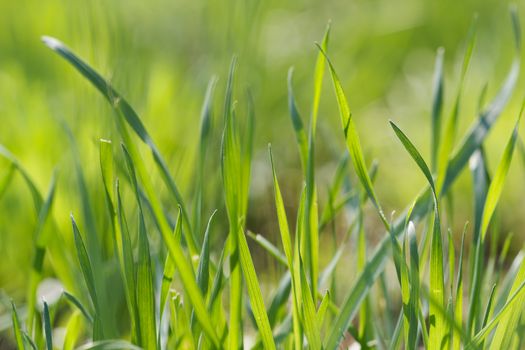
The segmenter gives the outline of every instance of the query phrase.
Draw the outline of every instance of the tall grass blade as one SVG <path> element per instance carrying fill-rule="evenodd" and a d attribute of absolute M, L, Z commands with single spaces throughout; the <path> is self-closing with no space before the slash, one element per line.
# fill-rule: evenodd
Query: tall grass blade
<path fill-rule="evenodd" d="M 135 195 L 139 210 L 138 241 L 138 257 L 136 269 L 136 282 L 137 284 L 136 291 L 138 318 L 140 333 L 140 344 L 147 349 L 157 349 L 155 307 L 154 303 L 155 295 L 153 284 L 152 267 L 149 245 L 141 201 L 138 186 L 135 169 L 132 159 L 125 146 L 122 143 L 122 148 L 128 169 L 129 175 Z"/>
<path fill-rule="evenodd" d="M 312 137 L 315 138 L 318 115 L 319 106 L 323 80 L 324 76 L 326 59 L 324 55 L 320 51 L 317 56 L 314 73 L 314 89 L 312 101 L 311 127 Z M 330 34 L 330 21 L 327 25 L 324 36 L 322 41 L 321 46 L 324 52 L 328 52 L 328 46 Z"/>
<path fill-rule="evenodd" d="M 202 212 L 204 168 L 208 148 L 212 125 L 212 105 L 217 79 L 214 75 L 210 80 L 208 84 L 201 112 L 201 120 L 200 133 L 198 158 L 196 174 L 196 190 L 193 208 L 193 228 L 197 234 L 200 233 L 201 227 L 201 220 Z"/>
<path fill-rule="evenodd" d="M 160 296 L 160 303 L 161 317 L 165 307 L 166 300 L 168 296 L 170 287 L 172 283 L 175 272 L 175 265 L 171 256 L 167 255 L 165 260 L 161 285 Z M 182 235 L 182 221 L 181 210 L 179 207 L 179 215 L 175 227 L 173 236 L 174 236 L 176 242 L 179 242 Z"/>
<path fill-rule="evenodd" d="M 12 318 L 12 322 L 13 332 L 15 337 L 16 345 L 18 350 L 25 350 L 25 346 L 22 334 L 22 331 L 20 321 L 16 307 L 13 301 L 11 303 L 12 308 L 12 312 L 11 314 Z"/>
<path fill-rule="evenodd" d="M 249 249 L 247 243 L 246 238 L 240 230 L 238 233 L 239 253 L 240 263 L 243 273 L 254 316 L 256 321 L 263 344 L 265 349 L 276 349 L 270 325 L 264 304 L 260 287 Z"/>
<path fill-rule="evenodd" d="M 92 264 L 80 232 L 72 214 L 71 213 L 71 218 L 76 249 L 78 261 L 92 302 L 94 306 L 95 310 L 93 329 L 93 340 L 99 340 L 104 339 L 104 328 L 101 324 L 100 315 L 99 311 L 102 305 L 100 306 Z"/>
<path fill-rule="evenodd" d="M 328 63 L 337 100 L 338 105 L 347 148 L 350 154 L 355 170 L 362 185 L 365 189 L 370 199 L 376 208 L 383 223 L 386 229 L 389 230 L 389 225 L 377 198 L 370 178 L 367 169 L 361 147 L 356 127 L 345 95 L 339 79 L 335 70 L 329 58 L 320 46 L 318 46 L 319 50 L 324 54 Z"/>
<path fill-rule="evenodd" d="M 46 345 L 46 349 L 49 350 L 53 350 L 52 330 L 52 326 L 50 318 L 49 308 L 47 303 L 44 299 L 43 304 L 43 316 L 44 328 Z"/>
<path fill-rule="evenodd" d="M 404 133 L 390 120 L 391 126 L 405 148 L 424 174 L 432 190 L 434 201 L 434 218 L 430 258 L 430 297 L 435 303 L 430 303 L 429 318 L 430 325 L 429 334 L 429 349 L 440 349 L 445 335 L 445 317 L 437 308 L 441 307 L 445 310 L 445 293 L 443 265 L 443 253 L 440 218 L 438 205 L 439 201 L 437 196 L 434 182 L 430 170 L 416 148 Z"/>
<path fill-rule="evenodd" d="M 437 52 L 434 73 L 432 106 L 431 115 L 431 164 L 433 169 L 435 170 L 437 160 L 439 145 L 440 147 L 441 131 L 443 102 L 444 90 L 443 66 L 444 56 L 444 49 L 440 47 Z"/>

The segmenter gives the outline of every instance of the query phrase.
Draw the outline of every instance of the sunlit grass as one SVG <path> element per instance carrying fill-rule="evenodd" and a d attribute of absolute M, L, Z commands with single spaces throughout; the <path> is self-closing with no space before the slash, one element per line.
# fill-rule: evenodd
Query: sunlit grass
<path fill-rule="evenodd" d="M 288 214 L 272 147 L 268 147 L 274 203 L 280 238 L 279 246 L 248 230 L 247 221 L 252 173 L 253 141 L 259 120 L 249 90 L 243 94 L 246 98 L 236 100 L 236 57 L 232 61 L 225 88 L 222 126 L 214 128 L 210 122 L 217 81 L 212 77 L 203 102 L 197 164 L 186 165 L 196 174 L 193 191 L 181 191 L 161 152 L 136 111 L 106 79 L 57 39 L 44 37 L 44 43 L 64 59 L 100 92 L 112 107 L 118 132 L 114 140 L 99 140 L 100 168 L 106 206 L 102 211 L 109 217 L 108 238 L 97 232 L 97 216 L 87 193 L 81 158 L 75 161 L 82 212 L 70 214 L 75 252 L 62 251 L 54 233 L 52 212 L 57 178 L 53 177 L 46 196 L 41 195 L 30 174 L 7 149 L 0 147 L 0 154 L 12 165 L 1 183 L 0 194 L 16 171 L 22 176 L 32 195 L 37 215 L 33 249 L 34 259 L 23 317 L 13 302 L 11 314 L 14 341 L 19 349 L 39 348 L 126 349 L 237 349 L 251 346 L 256 349 L 335 349 L 357 343 L 363 348 L 414 349 L 422 346 L 432 349 L 520 348 L 525 324 L 525 261 L 521 252 L 508 270 L 494 260 L 507 254 L 507 247 L 485 259 L 488 236 L 499 232 L 493 221 L 519 137 L 518 129 L 523 107 L 492 177 L 483 152 L 483 141 L 512 95 L 519 74 L 520 30 L 516 13 L 512 10 L 517 55 L 499 92 L 479 115 L 460 143 L 455 142 L 464 81 L 473 50 L 475 33 L 469 34 L 456 96 L 450 116 L 443 129 L 441 116 L 446 107 L 443 97 L 443 50 L 438 50 L 432 120 L 433 131 L 430 164 L 398 123 L 390 121 L 391 128 L 428 183 L 402 214 L 387 216 L 375 188 L 378 164 L 367 162 L 364 150 L 373 141 L 359 137 L 359 129 L 367 124 L 352 113 L 336 68 L 337 64 L 329 58 L 329 25 L 318 49 L 309 122 L 304 121 L 294 98 L 293 69 L 288 76 L 290 122 L 296 137 L 287 144 L 297 148 L 304 180 L 294 220 Z M 344 138 L 347 156 L 343 156 L 325 202 L 320 197 L 316 177 L 315 154 L 321 93 L 326 69 L 330 75 L 341 120 L 340 138 Z M 476 196 L 473 226 L 471 249 L 465 252 L 465 231 L 457 248 L 443 207 L 453 194 L 452 184 L 470 164 Z M 249 244 L 250 240 L 262 247 L 283 268 L 278 287 L 264 287 Z M 39 300 L 37 289 L 44 278 L 42 265 L 47 256 L 65 289 L 61 294 L 67 302 Z M 226 210 L 204 213 L 203 204 L 207 199 L 204 184 L 211 177 L 220 177 Z M 385 232 L 372 252 L 368 228 L 364 223 L 367 202 L 371 202 Z M 385 271 L 388 261 L 394 264 L 400 300 L 387 292 Z M 211 240 L 210 231 L 216 217 L 225 217 L 228 232 L 225 241 Z M 335 295 L 341 274 L 335 269 L 359 273 L 343 296 Z M 350 266 L 340 258 L 351 251 L 348 242 L 357 235 L 357 263 Z M 335 218 L 347 211 L 343 240 L 335 233 Z M 206 161 L 213 154 L 220 158 L 220 170 L 204 172 Z M 329 264 L 321 264 L 320 252 L 329 250 L 336 246 Z M 390 307 L 381 311 L 374 288 L 377 284 L 383 292 L 382 301 Z M 179 213 L 171 213 L 159 191 L 165 191 Z M 221 137 L 220 149 L 215 149 L 210 141 L 212 135 Z M 159 188 L 150 175 L 159 173 L 164 186 Z M 74 217 L 82 215 L 85 225 L 80 228 Z M 56 337 L 58 327 L 66 328 L 62 339 Z M 183 198 L 185 192 L 193 193 L 191 199 Z M 356 175 L 350 175 L 350 162 Z"/>

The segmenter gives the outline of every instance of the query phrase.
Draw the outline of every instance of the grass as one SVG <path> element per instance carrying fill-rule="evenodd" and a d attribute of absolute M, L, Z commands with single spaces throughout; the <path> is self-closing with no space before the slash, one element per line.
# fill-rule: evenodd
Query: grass
<path fill-rule="evenodd" d="M 110 223 L 107 236 L 97 232 L 97 217 L 89 197 L 80 159 L 75 164 L 82 211 L 71 215 L 74 254 L 62 249 L 52 232 L 56 228 L 51 214 L 59 176 L 53 177 L 46 197 L 40 193 L 31 176 L 11 152 L 1 146 L 0 153 L 10 164 L 9 172 L 0 184 L 6 188 L 16 170 L 23 178 L 30 191 L 38 217 L 35 226 L 33 246 L 34 261 L 25 306 L 12 303 L 11 314 L 14 344 L 20 349 L 38 348 L 91 349 L 237 349 L 250 346 L 256 349 L 337 349 L 357 342 L 361 348 L 414 349 L 422 346 L 432 349 L 521 348 L 525 319 L 525 262 L 523 252 L 516 256 L 510 269 L 504 265 L 510 238 L 501 251 L 492 248 L 487 256 L 489 237 L 500 234 L 495 216 L 514 154 L 520 142 L 518 132 L 523 106 L 493 176 L 489 175 L 483 142 L 513 94 L 520 68 L 520 29 L 515 9 L 511 10 L 517 55 L 500 90 L 479 115 L 460 143 L 456 139 L 464 83 L 475 42 L 475 24 L 468 37 L 459 82 L 451 113 L 444 127 L 441 116 L 444 111 L 443 49 L 438 49 L 431 120 L 432 134 L 430 164 L 424 158 L 423 153 L 395 121 L 389 122 L 395 136 L 412 159 L 428 184 L 400 215 L 386 216 L 374 186 L 378 164 L 367 162 L 364 150 L 369 140 L 359 138 L 358 120 L 352 113 L 334 62 L 329 57 L 330 25 L 319 47 L 314 72 L 312 102 L 309 124 L 304 121 L 295 100 L 292 68 L 288 75 L 288 105 L 304 182 L 296 207 L 295 226 L 291 225 L 271 145 L 268 150 L 280 244 L 274 244 L 262 235 L 251 233 L 247 227 L 256 109 L 249 90 L 239 103 L 235 97 L 237 59 L 233 58 L 225 88 L 222 131 L 211 124 L 212 105 L 217 87 L 217 78 L 211 78 L 202 106 L 198 159 L 194 167 L 195 181 L 191 200 L 184 198 L 161 152 L 133 107 L 104 77 L 57 39 L 45 36 L 42 41 L 91 83 L 112 106 L 118 134 L 114 140 L 99 140 L 101 186 Z M 325 201 L 321 200 L 315 165 L 317 130 L 324 73 L 328 70 L 333 85 L 346 147 Z M 450 214 L 442 209 L 453 198 L 453 184 L 469 164 L 475 191 L 473 225 L 466 225 L 458 248 L 450 228 Z M 44 278 L 43 263 L 51 260 L 55 275 L 65 288 L 60 302 L 38 301 L 38 287 Z M 256 268 L 253 248 L 256 243 L 283 268 L 278 286 L 268 285 Z M 204 213 L 205 183 L 210 176 L 220 176 L 226 210 Z M 370 202 L 386 232 L 373 251 L 365 216 L 370 215 L 366 203 Z M 216 151 L 210 138 L 220 134 L 220 173 L 204 172 L 208 155 Z M 340 296 L 337 269 L 356 269 L 358 275 L 344 295 Z M 217 216 L 227 217 L 227 236 L 222 242 L 210 237 Z M 400 300 L 386 289 L 389 262 L 395 269 Z M 355 234 L 357 264 L 350 266 L 343 259 Z M 322 263 L 320 257 L 332 239 L 335 250 L 328 264 Z M 343 212 L 348 213 L 342 241 L 336 231 Z M 160 193 L 163 189 L 179 211 L 174 216 Z M 159 173 L 164 188 L 152 180 L 151 172 Z M 75 222 L 76 214 L 85 218 L 85 228 Z M 65 328 L 65 336 L 57 337 L 57 328 Z M 106 274 L 112 266 L 117 268 L 116 275 Z M 386 308 L 376 302 L 379 295 Z"/>

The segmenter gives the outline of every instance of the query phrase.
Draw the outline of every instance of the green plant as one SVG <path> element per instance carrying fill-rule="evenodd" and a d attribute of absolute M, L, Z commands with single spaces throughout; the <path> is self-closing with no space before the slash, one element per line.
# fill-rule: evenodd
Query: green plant
<path fill-rule="evenodd" d="M 21 173 L 31 192 L 38 215 L 34 245 L 35 262 L 28 294 L 27 316 L 24 328 L 14 303 L 11 307 L 14 333 L 18 349 L 54 347 L 52 332 L 55 312 L 44 300 L 42 316 L 37 312 L 36 287 L 41 280 L 43 259 L 48 249 L 58 276 L 69 290 L 63 294 L 72 306 L 67 318 L 64 347 L 69 349 L 83 342 L 82 349 L 242 348 L 250 338 L 254 348 L 335 349 L 352 339 L 364 347 L 417 349 L 421 344 L 428 348 L 520 348 L 519 332 L 525 325 L 525 264 L 522 253 L 515 258 L 514 265 L 504 277 L 502 264 L 484 269 L 486 240 L 518 140 L 519 116 L 492 180 L 488 177 L 482 145 L 485 138 L 511 96 L 519 73 L 520 30 L 515 10 L 512 14 L 516 41 L 516 57 L 501 90 L 474 123 L 461 142 L 454 148 L 464 78 L 467 73 L 476 35 L 469 35 L 455 104 L 442 134 L 443 86 L 442 51 L 438 51 L 436 89 L 432 118 L 433 131 L 431 165 L 397 124 L 390 122 L 392 129 L 429 184 L 397 220 L 387 218 L 374 187 L 377 167 L 366 162 L 356 123 L 332 61 L 328 58 L 329 26 L 320 45 L 316 63 L 310 122 L 306 127 L 296 105 L 293 90 L 293 69 L 288 74 L 289 109 L 301 161 L 304 186 L 299 199 L 294 235 L 291 231 L 271 146 L 269 152 L 275 202 L 282 250 L 260 235 L 249 234 L 246 227 L 255 123 L 254 108 L 249 93 L 245 112 L 234 102 L 235 58 L 232 62 L 225 92 L 221 153 L 221 172 L 226 211 L 206 217 L 202 212 L 205 155 L 212 150 L 209 139 L 213 131 L 210 121 L 216 81 L 211 79 L 202 110 L 199 150 L 192 210 L 181 194 L 163 156 L 136 112 L 108 81 L 56 39 L 45 37 L 43 42 L 72 65 L 107 99 L 114 110 L 121 143 L 115 151 L 112 141 L 99 140 L 100 164 L 111 234 L 109 257 L 101 254 L 102 241 L 96 230 L 79 162 L 77 169 L 86 225 L 82 231 L 71 215 L 76 252 L 72 258 L 52 244 L 48 223 L 56 187 L 54 177 L 45 200 L 26 171 L 9 151 L 0 147 L 1 154 Z M 329 190 L 328 199 L 321 212 L 315 164 L 316 129 L 325 68 L 329 68 L 349 157 L 343 157 Z M 440 205 L 451 193 L 451 186 L 471 159 L 476 193 L 476 210 L 472 248 L 466 256 L 464 231 L 457 266 L 454 244 Z M 251 237 L 279 262 L 286 271 L 270 297 L 263 294 L 246 236 Z M 352 234 L 356 232 L 359 276 L 340 303 L 335 294 L 338 281 L 335 272 Z M 328 265 L 320 266 L 320 238 L 343 209 L 353 214 L 346 233 Z M 392 257 L 403 303 L 396 310 L 393 297 L 379 288 L 388 306 L 384 311 L 372 303 L 375 284 L 385 287 L 385 266 Z M 367 238 L 363 220 L 368 200 L 373 205 L 386 233 L 371 256 L 367 258 Z M 140 148 L 147 147 L 171 200 L 179 207 L 176 220 L 166 209 Z M 228 233 L 222 249 L 211 249 L 210 236 L 214 215 L 228 215 Z M 118 317 L 122 324 L 115 324 L 115 298 L 124 297 L 126 310 Z M 117 265 L 118 282 L 105 276 L 105 265 Z M 153 252 L 151 239 L 159 232 L 163 248 Z M 347 166 L 352 162 L 358 180 L 355 184 Z M 482 285 L 495 284 L 488 294 L 483 293 Z M 469 274 L 464 273 L 464 260 L 470 260 Z M 123 293 L 114 292 L 116 283 L 122 286 Z M 200 226 L 206 219 L 208 223 L 203 234 Z M 468 286 L 468 299 L 464 300 L 464 286 Z M 389 324 L 391 317 L 397 317 L 396 324 Z M 468 300 L 467 315 L 462 315 Z"/>

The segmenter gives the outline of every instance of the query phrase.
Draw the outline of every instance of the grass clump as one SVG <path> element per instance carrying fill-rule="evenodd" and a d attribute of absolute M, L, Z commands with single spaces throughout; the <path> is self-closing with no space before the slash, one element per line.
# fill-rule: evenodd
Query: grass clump
<path fill-rule="evenodd" d="M 320 45 L 315 68 L 310 122 L 305 124 L 294 99 L 293 70 L 289 70 L 288 87 L 290 117 L 301 162 L 304 185 L 297 203 L 295 226 L 291 227 L 271 145 L 268 149 L 274 201 L 281 242 L 278 247 L 263 236 L 248 231 L 247 220 L 256 111 L 249 92 L 245 111 L 240 108 L 234 97 L 236 58 L 232 61 L 225 91 L 220 163 L 225 209 L 203 214 L 204 184 L 208 175 L 204 170 L 207 158 L 214 150 L 210 138 L 219 133 L 211 124 L 216 78 L 210 80 L 202 109 L 198 159 L 195 168 L 195 185 L 191 201 L 184 199 L 164 158 L 133 107 L 97 72 L 57 39 L 44 37 L 44 43 L 76 69 L 107 99 L 114 111 L 119 140 L 99 142 L 100 169 L 109 223 L 108 238 L 97 233 L 92 205 L 87 196 L 80 163 L 76 168 L 86 227 L 81 229 L 71 214 L 75 253 L 60 250 L 52 241 L 52 206 L 57 184 L 54 176 L 46 198 L 39 192 L 30 175 L 9 151 L 0 147 L 0 153 L 24 179 L 31 192 L 38 217 L 34 238 L 34 261 L 23 318 L 12 303 L 12 329 L 18 349 L 38 348 L 127 349 L 237 349 L 250 346 L 256 349 L 335 349 L 357 343 L 363 348 L 398 349 L 521 348 L 520 332 L 525 328 L 525 264 L 521 252 L 508 270 L 493 261 L 505 259 L 506 250 L 494 252 L 485 260 L 488 236 L 498 229 L 491 225 L 519 139 L 518 129 L 523 107 L 493 177 L 489 177 L 482 143 L 512 95 L 519 73 L 520 34 L 516 11 L 512 11 L 517 55 L 501 88 L 486 109 L 482 110 L 462 141 L 455 145 L 463 87 L 475 41 L 474 29 L 469 33 L 455 102 L 443 130 L 441 116 L 445 109 L 443 86 L 443 50 L 438 50 L 432 118 L 432 141 L 430 166 L 409 136 L 394 121 L 390 122 L 393 132 L 429 183 L 402 214 L 387 218 L 374 187 L 378 164 L 366 162 L 357 124 L 329 53 L 329 26 Z M 331 77 L 347 149 L 328 191 L 328 201 L 320 201 L 315 163 L 315 150 L 321 93 L 326 69 Z M 460 247 L 455 246 L 449 217 L 442 212 L 443 203 L 453 195 L 451 186 L 469 163 L 475 191 L 475 224 L 465 226 Z M 43 277 L 42 263 L 47 255 L 53 262 L 54 271 L 66 289 L 62 294 L 68 304 L 43 302 L 40 313 L 36 290 Z M 277 287 L 264 285 L 256 270 L 249 244 L 249 237 L 284 267 Z M 355 234 L 358 276 L 342 297 L 337 294 L 340 283 L 336 268 L 349 268 L 341 263 Z M 370 254 L 366 248 L 371 244 L 364 222 L 367 201 L 375 208 L 385 234 Z M 342 211 L 350 213 L 343 239 L 334 234 L 335 249 L 329 264 L 321 264 L 320 256 L 325 256 L 330 229 L 335 233 L 335 220 Z M 227 236 L 220 246 L 210 235 L 215 217 L 227 215 Z M 178 207 L 177 216 L 169 211 L 151 177 L 151 171 L 159 172 L 170 201 Z M 393 262 L 401 300 L 387 291 L 386 265 Z M 466 230 L 473 226 L 471 250 L 465 251 Z M 65 335 L 58 345 L 54 329 L 64 324 Z M 142 148 L 150 151 L 155 169 L 150 169 Z M 159 233 L 162 248 L 154 248 L 152 240 Z M 117 275 L 107 275 L 108 266 L 116 267 Z M 375 301 L 378 297 L 388 306 L 382 309 Z M 109 247 L 110 254 L 104 257 L 101 246 Z M 357 181 L 348 169 L 352 163 Z M 123 309 L 115 308 L 122 301 Z"/>

